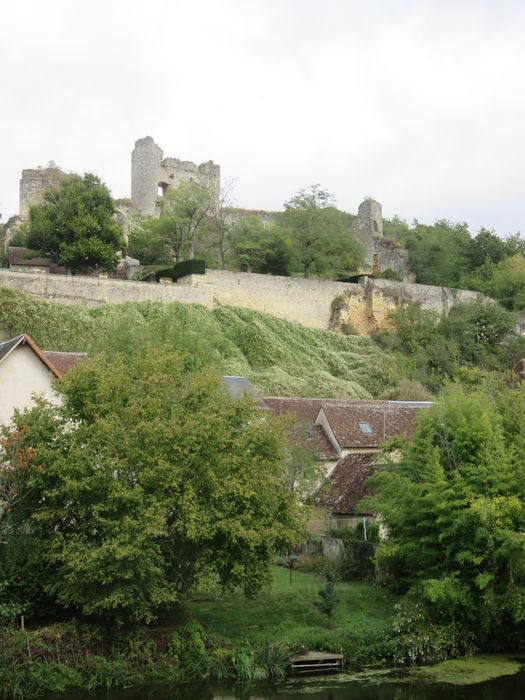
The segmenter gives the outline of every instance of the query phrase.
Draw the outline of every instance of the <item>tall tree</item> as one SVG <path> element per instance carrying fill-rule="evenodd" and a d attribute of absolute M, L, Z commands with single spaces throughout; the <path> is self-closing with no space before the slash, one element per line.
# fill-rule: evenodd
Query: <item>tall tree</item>
<path fill-rule="evenodd" d="M 220 190 L 218 208 L 213 212 L 210 222 L 210 226 L 218 251 L 220 268 L 224 270 L 226 266 L 226 258 L 229 247 L 229 233 L 233 227 L 233 223 L 230 210 L 233 205 L 233 189 L 234 183 L 232 179 L 226 179 Z"/>
<path fill-rule="evenodd" d="M 264 224 L 258 216 L 244 216 L 232 226 L 229 234 L 231 250 L 231 257 L 236 267 L 242 271 L 259 273 L 263 274 L 288 275 L 291 255 L 290 244 L 283 234 L 282 230 L 272 224 L 268 225 Z"/>
<path fill-rule="evenodd" d="M 471 255 L 472 240 L 466 223 L 452 223 L 446 220 L 440 220 L 430 227 L 416 222 L 411 231 L 403 236 L 404 242 L 410 253 L 410 263 L 419 283 L 452 287 L 459 287 L 464 276 L 472 270 Z"/>
<path fill-rule="evenodd" d="M 525 582 L 525 483 L 520 459 L 508 439 L 497 398 L 487 393 L 466 395 L 456 388 L 431 410 L 422 414 L 413 443 L 404 447 L 401 461 L 392 462 L 372 479 L 374 494 L 371 506 L 379 513 L 389 536 L 378 545 L 377 560 L 381 570 L 390 577 L 391 584 L 421 601 L 432 621 L 441 624 L 458 624 L 473 634 L 479 643 L 496 643 L 523 629 L 525 600 L 522 588 Z M 508 390 L 503 394 L 509 416 L 517 416 L 516 408 L 506 397 Z M 521 388 L 514 395 L 523 411 L 525 394 Z M 521 420 L 520 435 L 524 433 Z"/>
<path fill-rule="evenodd" d="M 309 188 L 298 191 L 284 206 L 284 211 L 279 218 L 279 224 L 291 242 L 292 254 L 299 265 L 305 278 L 309 277 L 313 271 L 320 273 L 326 273 L 348 269 L 357 271 L 362 261 L 363 251 L 355 235 L 351 233 L 347 216 L 333 205 L 333 197 L 318 185 L 314 185 Z"/>
<path fill-rule="evenodd" d="M 74 271 L 87 272 L 97 269 L 108 270 L 114 269 L 118 260 L 117 252 L 125 247 L 121 227 L 115 219 L 115 207 L 108 189 L 97 176 L 87 173 L 83 177 L 72 175 L 64 177 L 60 187 L 47 190 L 44 194 L 43 204 L 31 207 L 26 242 L 28 247 L 49 257 L 58 264 Z"/>
<path fill-rule="evenodd" d="M 238 587 L 253 595 L 268 579 L 275 554 L 292 546 L 302 536 L 302 515 L 293 495 L 284 487 L 284 431 L 279 421 L 256 407 L 251 399 L 232 399 L 227 393 L 219 375 L 208 369 L 188 371 L 185 358 L 156 347 L 126 358 L 122 355 L 98 357 L 77 366 L 63 383 L 64 405 L 57 407 L 40 401 L 36 409 L 15 416 L 15 433 L 4 433 L 0 475 L 0 512 L 6 512 L 1 524 L 4 544 L 0 546 L 0 581 L 7 574 L 11 593 L 16 590 L 23 605 L 47 599 L 47 605 L 97 616 L 116 623 L 148 621 L 179 599 L 180 595 L 203 576 L 214 575 L 224 587 Z M 20 557 L 20 542 L 28 544 Z M 9 498 L 9 510 L 2 507 Z"/>
<path fill-rule="evenodd" d="M 195 182 L 183 182 L 176 188 L 170 188 L 162 199 L 160 204 L 161 212 L 159 218 L 151 220 L 150 228 L 156 238 L 163 242 L 170 251 L 174 262 L 179 262 L 186 257 L 190 259 L 194 259 L 197 240 L 205 233 L 208 222 L 208 217 L 212 214 L 213 204 L 210 193 L 206 188 Z"/>

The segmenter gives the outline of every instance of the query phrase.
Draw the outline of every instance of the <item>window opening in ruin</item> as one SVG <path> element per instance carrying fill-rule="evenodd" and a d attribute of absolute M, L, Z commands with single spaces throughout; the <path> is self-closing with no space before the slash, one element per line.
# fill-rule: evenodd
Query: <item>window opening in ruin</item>
<path fill-rule="evenodd" d="M 158 185 L 158 197 L 162 198 L 163 197 L 165 196 L 169 187 L 168 183 L 159 182 Z"/>
<path fill-rule="evenodd" d="M 378 232 L 378 225 L 376 220 L 373 220 L 373 228 L 374 232 Z"/>
<path fill-rule="evenodd" d="M 372 259 L 372 272 L 375 273 L 379 273 L 380 271 L 380 267 L 379 254 L 373 254 Z"/>

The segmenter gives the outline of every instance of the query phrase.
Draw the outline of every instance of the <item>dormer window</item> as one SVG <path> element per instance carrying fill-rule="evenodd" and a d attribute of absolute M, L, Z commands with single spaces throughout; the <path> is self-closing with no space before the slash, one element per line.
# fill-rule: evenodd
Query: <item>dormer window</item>
<path fill-rule="evenodd" d="M 370 435 L 374 432 L 368 422 L 358 422 L 358 425 L 360 429 L 363 434 Z"/>

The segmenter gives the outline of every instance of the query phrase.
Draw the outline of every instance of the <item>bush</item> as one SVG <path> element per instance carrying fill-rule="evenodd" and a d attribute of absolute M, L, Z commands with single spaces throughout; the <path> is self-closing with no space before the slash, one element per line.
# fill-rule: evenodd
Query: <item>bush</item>
<path fill-rule="evenodd" d="M 394 643 L 394 659 L 396 663 L 411 665 L 431 664 L 451 658 L 472 654 L 475 650 L 473 635 L 456 623 L 444 624 L 436 624 L 432 622 L 423 605 L 414 597 L 409 595 L 396 605 L 396 616 L 393 623 Z"/>
<path fill-rule="evenodd" d="M 320 599 L 317 604 L 319 608 L 327 617 L 331 618 L 340 599 L 335 590 L 335 584 L 337 579 L 337 575 L 334 568 L 331 568 L 326 571 L 325 578 L 325 583 L 324 587 L 320 589 L 318 594 Z"/>
<path fill-rule="evenodd" d="M 169 278 L 175 281 L 183 277 L 196 274 L 201 275 L 205 275 L 205 264 L 203 260 L 193 259 L 188 260 L 176 264 L 171 268 L 159 270 L 155 272 L 155 277 L 157 282 L 162 278 Z"/>

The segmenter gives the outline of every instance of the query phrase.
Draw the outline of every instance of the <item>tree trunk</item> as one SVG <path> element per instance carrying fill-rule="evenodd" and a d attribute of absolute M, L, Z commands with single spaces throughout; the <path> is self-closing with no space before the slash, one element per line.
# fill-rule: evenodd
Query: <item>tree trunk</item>
<path fill-rule="evenodd" d="M 220 262 L 221 270 L 225 270 L 225 259 L 224 242 L 224 238 L 222 235 L 219 240 L 219 250 Z"/>

